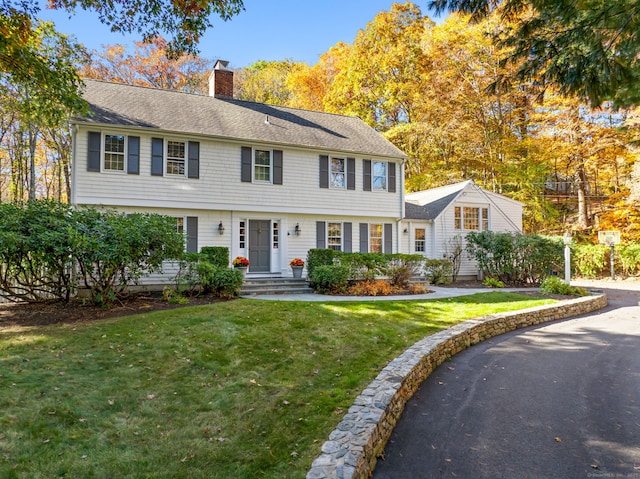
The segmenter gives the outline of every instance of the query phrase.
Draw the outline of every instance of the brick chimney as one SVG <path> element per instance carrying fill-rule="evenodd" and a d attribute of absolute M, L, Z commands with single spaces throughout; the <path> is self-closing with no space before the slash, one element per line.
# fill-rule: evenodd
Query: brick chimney
<path fill-rule="evenodd" d="M 228 69 L 227 68 L 229 62 L 224 60 L 217 60 L 214 66 L 214 68 L 209 77 L 209 95 L 218 98 L 229 99 L 233 99 L 233 71 Z"/>

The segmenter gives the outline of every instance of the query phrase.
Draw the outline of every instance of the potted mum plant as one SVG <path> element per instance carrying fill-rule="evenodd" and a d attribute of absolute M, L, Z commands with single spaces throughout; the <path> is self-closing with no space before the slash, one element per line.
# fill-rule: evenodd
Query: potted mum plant
<path fill-rule="evenodd" d="M 241 256 L 239 256 L 234 259 L 232 263 L 234 267 L 234 268 L 238 269 L 242 272 L 243 276 L 245 276 L 249 265 L 250 264 L 249 260 L 245 257 Z"/>
<path fill-rule="evenodd" d="M 300 258 L 294 258 L 294 259 L 290 261 L 290 266 L 292 269 L 294 278 L 301 278 L 305 262 Z"/>

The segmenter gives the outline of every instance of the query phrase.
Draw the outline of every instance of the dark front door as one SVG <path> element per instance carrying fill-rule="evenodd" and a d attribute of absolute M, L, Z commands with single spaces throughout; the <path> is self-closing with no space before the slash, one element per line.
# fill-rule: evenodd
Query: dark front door
<path fill-rule="evenodd" d="M 270 234 L 271 222 L 268 220 L 249 220 L 249 259 L 250 263 L 249 272 L 270 272 L 270 258 L 271 254 L 270 241 Z"/>

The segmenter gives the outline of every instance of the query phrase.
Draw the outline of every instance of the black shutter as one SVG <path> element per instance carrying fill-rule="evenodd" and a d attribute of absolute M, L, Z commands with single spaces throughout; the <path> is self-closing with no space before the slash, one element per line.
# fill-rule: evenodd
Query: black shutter
<path fill-rule="evenodd" d="M 252 182 L 252 148 L 243 146 L 241 149 L 241 182 Z"/>
<path fill-rule="evenodd" d="M 393 224 L 384 224 L 383 235 L 383 252 L 389 254 L 393 253 L 393 237 L 392 233 L 393 229 Z"/>
<path fill-rule="evenodd" d="M 367 253 L 368 251 L 368 230 L 369 226 L 368 223 L 360 223 L 360 252 L 363 253 Z"/>
<path fill-rule="evenodd" d="M 371 160 L 363 160 L 363 191 L 372 191 Z"/>
<path fill-rule="evenodd" d="M 395 193 L 396 191 L 396 164 L 393 162 L 389 162 L 388 165 L 388 192 Z"/>
<path fill-rule="evenodd" d="M 151 176 L 163 176 L 163 159 L 164 155 L 163 138 L 152 138 L 151 165 Z"/>
<path fill-rule="evenodd" d="M 98 172 L 100 171 L 101 145 L 101 133 L 97 132 L 88 132 L 88 152 L 87 171 Z"/>
<path fill-rule="evenodd" d="M 189 141 L 188 144 L 188 159 L 187 172 L 188 178 L 199 179 L 199 164 L 200 142 L 193 142 Z"/>
<path fill-rule="evenodd" d="M 346 172 L 347 178 L 347 190 L 355 190 L 355 158 L 347 158 Z"/>
<path fill-rule="evenodd" d="M 329 188 L 329 161 L 327 155 L 320 155 L 319 160 L 319 188 Z"/>
<path fill-rule="evenodd" d="M 348 253 L 352 252 L 352 222 L 344 222 L 343 225 L 343 246 L 344 252 Z"/>
<path fill-rule="evenodd" d="M 187 241 L 186 239 L 187 247 L 187 253 L 198 253 L 198 217 L 186 217 L 187 223 L 186 227 L 187 231 Z"/>
<path fill-rule="evenodd" d="M 316 247 L 322 249 L 326 248 L 326 223 L 322 221 L 316 221 Z"/>
<path fill-rule="evenodd" d="M 273 184 L 282 185 L 283 183 L 283 150 L 273 150 L 273 161 L 274 165 L 273 176 Z"/>
<path fill-rule="evenodd" d="M 128 174 L 139 175 L 140 171 L 140 138 L 135 136 L 128 136 L 128 145 L 127 172 Z"/>

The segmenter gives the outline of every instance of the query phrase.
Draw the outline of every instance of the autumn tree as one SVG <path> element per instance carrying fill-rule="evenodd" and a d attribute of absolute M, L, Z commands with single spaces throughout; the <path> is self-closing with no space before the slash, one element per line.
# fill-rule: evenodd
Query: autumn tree
<path fill-rule="evenodd" d="M 629 132 L 620 128 L 625 121 L 626 111 L 594 110 L 574 99 L 553 95 L 547 95 L 543 104 L 538 107 L 531 123 L 537 137 L 545 146 L 550 156 L 548 161 L 551 171 L 549 189 L 561 197 L 575 198 L 577 214 L 576 227 L 582 231 L 591 227 L 596 211 L 595 207 L 612 195 L 628 191 L 627 183 L 635 157 L 629 145 Z"/>
<path fill-rule="evenodd" d="M 343 42 L 339 42 L 321 55 L 317 64 L 309 66 L 305 63 L 298 63 L 290 73 L 287 79 L 287 86 L 290 92 L 289 106 L 320 111 L 337 112 L 329 103 L 329 98 L 328 94 L 336 77 L 345 65 L 345 59 L 350 53 L 351 46 Z"/>
<path fill-rule="evenodd" d="M 291 60 L 277 61 L 269 61 L 259 60 L 252 64 L 239 70 L 236 81 L 236 94 L 237 98 L 249 101 L 285 106 L 288 106 L 292 97 L 292 93 L 287 82 L 289 75 L 297 68 L 297 64 Z"/>
<path fill-rule="evenodd" d="M 56 57 L 55 48 L 43 49 L 43 44 L 48 40 L 57 41 L 62 49 L 74 48 L 79 56 L 83 50 L 66 37 L 55 32 L 51 23 L 36 21 L 34 17 L 38 10 L 37 3 L 25 1 L 0 0 L 0 79 L 6 81 L 21 85 L 30 90 L 33 97 L 41 101 L 43 108 L 49 109 L 61 107 L 61 109 L 79 111 L 84 105 L 79 92 L 81 83 L 74 64 L 60 60 L 61 56 Z"/>
<path fill-rule="evenodd" d="M 1 162 L 11 166 L 3 169 L 2 174 L 6 175 L 2 182 L 10 191 L 12 200 L 35 199 L 39 194 L 38 188 L 39 180 L 43 178 L 42 165 L 42 149 L 41 140 L 44 129 L 53 128 L 64 128 L 65 121 L 72 112 L 83 111 L 83 103 L 74 89 L 79 87 L 76 67 L 83 59 L 83 48 L 67 37 L 56 32 L 51 23 L 43 22 L 38 24 L 26 45 L 30 52 L 34 52 L 56 72 L 61 83 L 49 85 L 49 89 L 43 90 L 37 78 L 17 78 L 6 75 L 0 76 L 2 109 L 0 113 L 4 133 L 0 147 Z M 61 100 L 57 95 L 63 88 L 66 100 Z M 62 84 L 73 85 L 67 90 Z"/>
<path fill-rule="evenodd" d="M 96 12 L 100 21 L 110 27 L 112 31 L 128 33 L 140 33 L 144 41 L 150 41 L 164 31 L 172 37 L 166 48 L 171 55 L 178 56 L 183 53 L 195 53 L 200 36 L 212 26 L 211 17 L 216 15 L 224 20 L 228 20 L 245 8 L 242 0 L 202 0 L 195 2 L 167 0 L 135 0 L 121 1 L 99 0 L 48 0 L 48 7 L 55 9 L 64 9 L 72 15 L 77 7 Z M 68 111 L 81 111 L 86 107 L 80 93 L 81 81 L 75 68 L 51 62 L 49 57 L 41 55 L 36 45 L 41 35 L 42 24 L 36 20 L 40 8 L 39 3 L 27 0 L 0 0 L 0 76 L 16 84 L 29 85 L 32 97 L 43 102 L 55 102 Z"/>
<path fill-rule="evenodd" d="M 425 26 L 434 25 L 429 18 L 423 16 L 420 10 L 415 4 L 408 2 L 404 4 L 393 4 L 389 11 L 380 12 L 363 30 L 359 31 L 350 49 L 340 60 L 337 73 L 325 98 L 325 103 L 330 111 L 337 111 L 358 116 L 379 131 L 385 131 L 398 124 L 412 122 L 417 98 L 424 90 L 422 81 L 426 64 L 421 46 L 421 39 Z"/>
<path fill-rule="evenodd" d="M 523 79 L 535 79 L 543 84 L 553 84 L 561 94 L 576 96 L 597 106 L 610 99 L 622 106 L 637 105 L 640 100 L 640 41 L 637 34 L 640 29 L 640 0 L 599 0 L 593 1 L 551 0 L 432 0 L 429 6 L 439 13 L 449 9 L 471 14 L 475 21 L 497 12 L 505 22 L 514 23 L 514 28 L 508 30 L 504 36 L 496 36 L 500 43 L 514 48 L 510 59 L 518 65 L 517 77 Z"/>
<path fill-rule="evenodd" d="M 91 61 L 80 71 L 84 77 L 135 85 L 151 87 L 194 93 L 207 94 L 207 79 L 213 64 L 210 60 L 191 54 L 182 54 L 171 58 L 168 54 L 168 42 L 161 37 L 155 37 L 148 42 L 134 42 L 132 51 L 120 44 L 105 46 L 102 52 L 92 52 Z"/>

